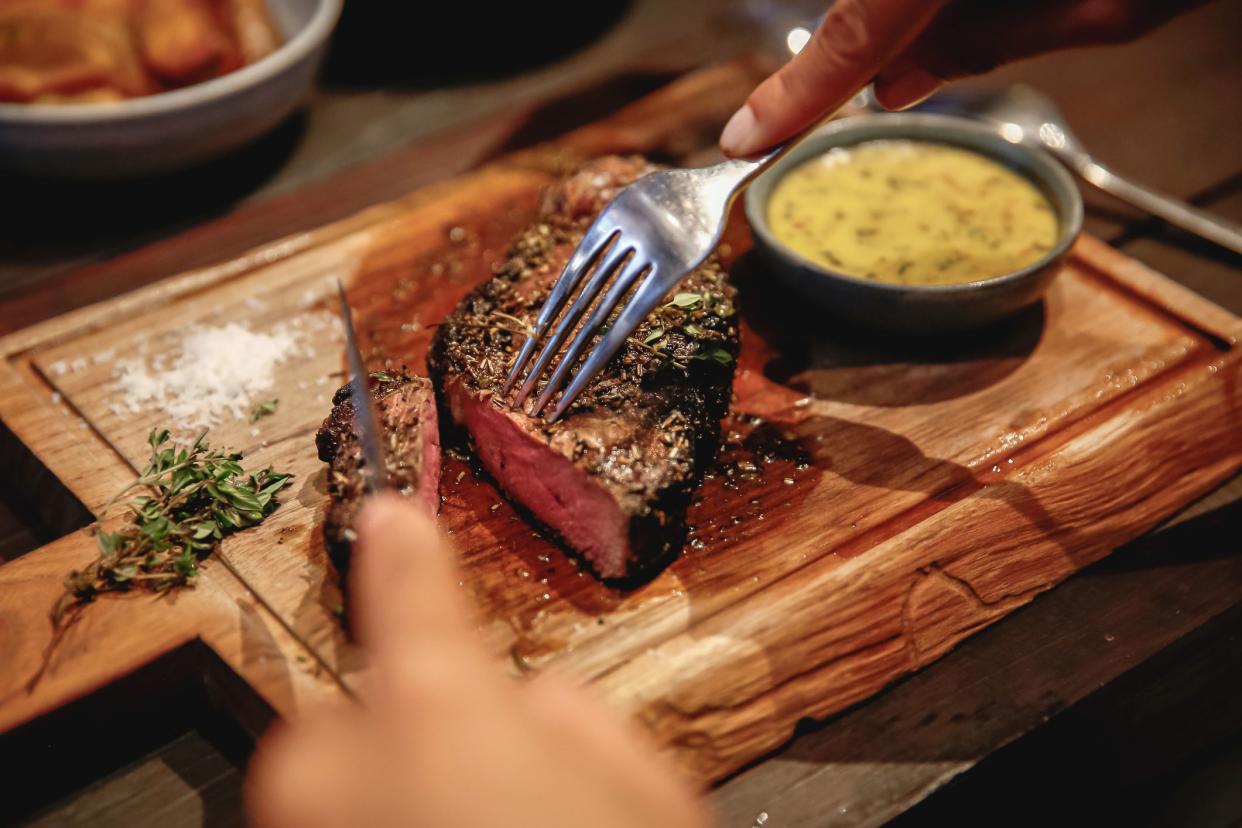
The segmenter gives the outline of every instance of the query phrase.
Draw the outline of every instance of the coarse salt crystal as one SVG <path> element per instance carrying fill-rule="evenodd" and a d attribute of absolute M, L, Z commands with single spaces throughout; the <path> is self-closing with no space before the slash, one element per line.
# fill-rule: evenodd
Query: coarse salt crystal
<path fill-rule="evenodd" d="M 58 376 L 64 375 L 68 369 L 67 363 L 63 360 L 57 360 L 49 365 L 49 370 L 54 374 Z"/>
<path fill-rule="evenodd" d="M 62 401 L 62 396 L 60 392 L 54 391 L 51 395 L 51 402 L 54 404 L 58 404 Z"/>
<path fill-rule="evenodd" d="M 243 323 L 232 322 L 221 326 L 198 326 L 189 328 L 170 361 L 162 354 L 152 359 L 150 367 L 141 359 L 119 360 L 115 367 L 116 386 L 123 394 L 123 402 L 133 410 L 149 405 L 163 409 L 179 431 L 212 426 L 228 415 L 238 418 L 248 416 L 255 396 L 271 388 L 275 380 L 275 368 L 296 352 L 299 342 L 282 322 L 266 333 L 253 331 Z"/>

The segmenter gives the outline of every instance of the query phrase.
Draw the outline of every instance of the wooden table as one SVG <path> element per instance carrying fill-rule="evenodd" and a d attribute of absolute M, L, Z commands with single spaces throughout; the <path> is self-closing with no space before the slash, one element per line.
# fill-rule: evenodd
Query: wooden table
<path fill-rule="evenodd" d="M 1016 801 L 1033 821 L 1043 812 L 1063 817 L 1075 792 L 1093 792 L 1105 814 L 1186 824 L 1195 817 L 1227 824 L 1242 815 L 1234 784 L 1242 751 L 1242 713 L 1235 690 L 1242 675 L 1242 555 L 1238 555 L 1242 480 L 1238 477 L 1158 531 L 1086 571 L 890 690 L 805 732 L 777 753 L 723 783 L 714 795 L 726 825 L 932 823 L 948 815 L 981 819 Z M 0 333 L 342 216 L 596 116 L 687 68 L 755 45 L 755 15 L 773 12 L 763 4 L 634 2 L 617 25 L 581 52 L 512 76 L 419 90 L 417 79 L 388 87 L 360 82 L 338 63 L 304 114 L 238 156 L 184 174 L 118 187 L 0 181 L 8 203 L 29 203 L 0 244 Z M 1242 221 L 1242 108 L 1236 104 L 1242 57 L 1236 48 L 1242 5 L 1218 1 L 1134 45 L 1051 56 L 1004 70 L 988 82 L 1027 81 L 1055 97 L 1086 144 L 1114 168 L 1233 219 Z M 1242 261 L 1156 224 L 1102 197 L 1088 194 L 1090 230 L 1225 307 L 1242 313 Z M 194 789 L 175 821 L 227 822 L 236 816 L 236 772 L 213 771 L 208 785 L 192 773 L 160 774 L 157 768 L 216 767 L 209 748 L 183 737 L 88 793 L 74 813 L 128 824 L 123 794 L 160 782 Z M 12 490 L 0 506 L 0 559 L 15 557 L 49 536 Z M 963 773 L 956 785 L 924 800 L 947 773 Z M 846 794 L 870 807 L 839 811 Z M 797 4 L 788 4 L 783 20 L 798 20 Z"/>

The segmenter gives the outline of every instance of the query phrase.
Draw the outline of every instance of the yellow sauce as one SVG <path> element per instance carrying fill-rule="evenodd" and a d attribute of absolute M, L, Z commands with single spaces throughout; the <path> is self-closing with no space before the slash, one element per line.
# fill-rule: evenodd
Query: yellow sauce
<path fill-rule="evenodd" d="M 1057 239 L 1058 221 L 1050 203 L 1029 180 L 988 157 L 954 146 L 909 140 L 879 140 L 834 149 L 791 170 L 775 187 L 768 205 L 768 223 L 773 234 L 800 255 L 824 267 L 856 277 L 898 284 L 947 284 L 974 281 L 1003 275 L 1040 260 L 1052 247 Z"/>

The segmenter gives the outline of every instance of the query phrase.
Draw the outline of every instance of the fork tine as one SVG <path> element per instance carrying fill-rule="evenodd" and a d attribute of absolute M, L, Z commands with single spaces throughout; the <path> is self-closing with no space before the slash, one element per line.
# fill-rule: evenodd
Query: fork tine
<path fill-rule="evenodd" d="M 570 371 L 597 330 L 605 321 L 641 274 L 647 272 L 654 276 L 654 267 L 645 262 L 638 261 L 637 254 L 626 272 L 617 279 L 599 304 L 588 323 L 581 328 L 573 343 L 564 355 L 534 406 L 532 414 L 537 416 L 563 384 Z M 622 328 L 626 311 L 594 350 L 583 369 L 596 364 L 601 368 L 630 334 L 645 315 L 641 316 L 628 328 Z M 597 356 L 615 338 L 617 343 L 602 361 Z M 599 369 L 598 367 L 580 383 L 576 376 L 573 384 L 580 388 Z M 620 326 L 620 336 L 616 337 Z"/>
<path fill-rule="evenodd" d="M 522 405 L 535 388 L 538 381 L 580 319 L 599 295 L 603 285 L 611 275 L 622 267 L 626 259 L 635 249 L 624 245 L 624 239 L 618 239 L 606 260 L 601 261 L 574 302 L 555 327 L 540 351 L 532 368 L 515 398 L 515 405 Z"/>
<path fill-rule="evenodd" d="M 620 230 L 597 220 L 590 227 L 574 251 L 540 311 L 532 333 L 523 344 L 502 388 L 502 393 L 507 394 L 530 358 L 538 342 L 543 336 L 568 298 L 586 273 L 591 263 L 601 256 L 609 244 L 620 235 Z"/>
<path fill-rule="evenodd" d="M 608 362 L 637 327 L 664 298 L 666 294 L 679 279 L 668 280 L 658 273 L 658 264 L 653 264 L 650 270 L 605 336 L 596 346 L 561 397 L 546 421 L 550 423 L 559 419 L 586 385 Z"/>
<path fill-rule="evenodd" d="M 623 274 L 615 280 L 592 314 L 587 323 L 582 326 L 569 348 L 565 353 L 532 409 L 532 415 L 537 416 L 561 385 L 586 346 L 594 336 L 596 331 L 607 319 L 622 298 L 642 272 L 647 269 L 648 263 L 638 260 L 637 253 Z"/>

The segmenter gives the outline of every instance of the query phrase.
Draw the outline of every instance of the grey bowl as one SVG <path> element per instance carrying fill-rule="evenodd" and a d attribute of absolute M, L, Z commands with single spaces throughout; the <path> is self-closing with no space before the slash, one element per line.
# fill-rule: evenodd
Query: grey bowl
<path fill-rule="evenodd" d="M 112 103 L 56 105 L 0 104 L 0 168 L 32 175 L 83 178 L 118 178 L 165 172 L 224 154 L 270 130 L 288 116 L 311 89 L 330 34 L 340 14 L 343 0 L 266 0 L 286 42 L 275 52 L 230 74 L 195 85 L 155 95 Z"/>
<path fill-rule="evenodd" d="M 944 115 L 897 113 L 861 115 L 830 122 L 752 183 L 747 190 L 745 205 L 756 249 L 774 275 L 836 315 L 872 328 L 905 333 L 933 333 L 974 328 L 1011 314 L 1037 301 L 1057 274 L 1082 228 L 1083 208 L 1080 192 L 1068 172 L 1047 153 L 1005 141 L 993 128 L 971 120 Z M 985 280 L 951 285 L 918 286 L 898 285 L 856 278 L 815 264 L 789 249 L 769 232 L 766 215 L 768 200 L 780 178 L 804 161 L 837 147 L 875 139 L 913 139 L 956 145 L 996 159 L 1030 179 L 1050 201 L 1059 219 L 1059 239 L 1044 258 L 1018 271 Z"/>

